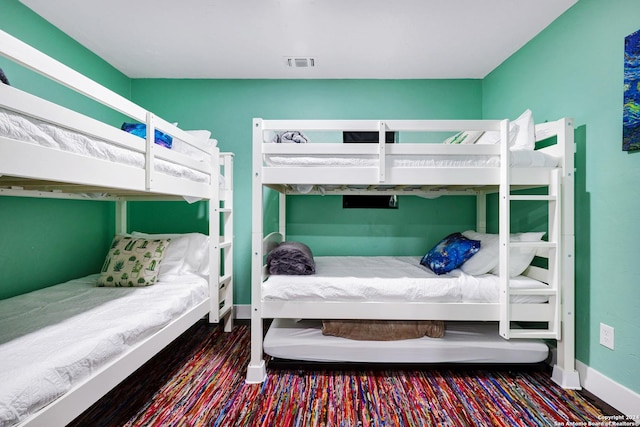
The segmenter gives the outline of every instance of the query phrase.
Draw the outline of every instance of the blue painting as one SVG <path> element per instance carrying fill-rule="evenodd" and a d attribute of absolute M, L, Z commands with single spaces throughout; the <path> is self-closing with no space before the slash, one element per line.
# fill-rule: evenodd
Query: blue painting
<path fill-rule="evenodd" d="M 624 83 L 623 129 L 623 150 L 627 151 L 640 150 L 640 30 L 625 37 Z"/>

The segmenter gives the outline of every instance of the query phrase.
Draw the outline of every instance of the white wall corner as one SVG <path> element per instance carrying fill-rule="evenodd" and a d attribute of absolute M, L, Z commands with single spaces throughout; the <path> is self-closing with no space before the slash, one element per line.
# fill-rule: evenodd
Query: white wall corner
<path fill-rule="evenodd" d="M 607 377 L 594 369 L 581 362 L 576 359 L 576 368 L 579 372 L 583 388 L 624 414 L 638 421 L 640 416 L 640 394 L 637 393 Z"/>

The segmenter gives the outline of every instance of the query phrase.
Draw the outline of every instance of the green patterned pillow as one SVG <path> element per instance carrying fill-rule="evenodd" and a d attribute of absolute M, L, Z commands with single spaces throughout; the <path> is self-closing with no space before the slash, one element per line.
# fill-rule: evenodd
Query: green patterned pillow
<path fill-rule="evenodd" d="M 171 239 L 149 239 L 117 235 L 115 236 L 102 268 L 100 276 L 97 282 L 98 286 L 124 287 L 147 286 L 154 284 L 158 277 L 159 267 Z"/>

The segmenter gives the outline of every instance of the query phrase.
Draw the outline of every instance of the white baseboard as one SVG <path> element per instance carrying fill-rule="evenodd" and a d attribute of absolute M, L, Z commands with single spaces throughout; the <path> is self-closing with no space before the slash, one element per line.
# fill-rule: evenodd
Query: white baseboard
<path fill-rule="evenodd" d="M 251 320 L 251 305 L 249 304 L 237 304 L 235 305 L 234 306 L 234 317 L 237 319 Z"/>
<path fill-rule="evenodd" d="M 637 393 L 614 381 L 576 359 L 576 368 L 579 372 L 583 388 L 587 390 L 619 411 L 637 421 L 640 421 L 640 394 Z"/>

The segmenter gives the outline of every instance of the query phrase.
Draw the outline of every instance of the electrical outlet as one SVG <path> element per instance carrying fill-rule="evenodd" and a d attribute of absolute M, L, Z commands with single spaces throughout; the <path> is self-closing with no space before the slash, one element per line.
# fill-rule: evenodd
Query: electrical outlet
<path fill-rule="evenodd" d="M 614 351 L 614 328 L 605 324 L 600 323 L 600 344 Z"/>

